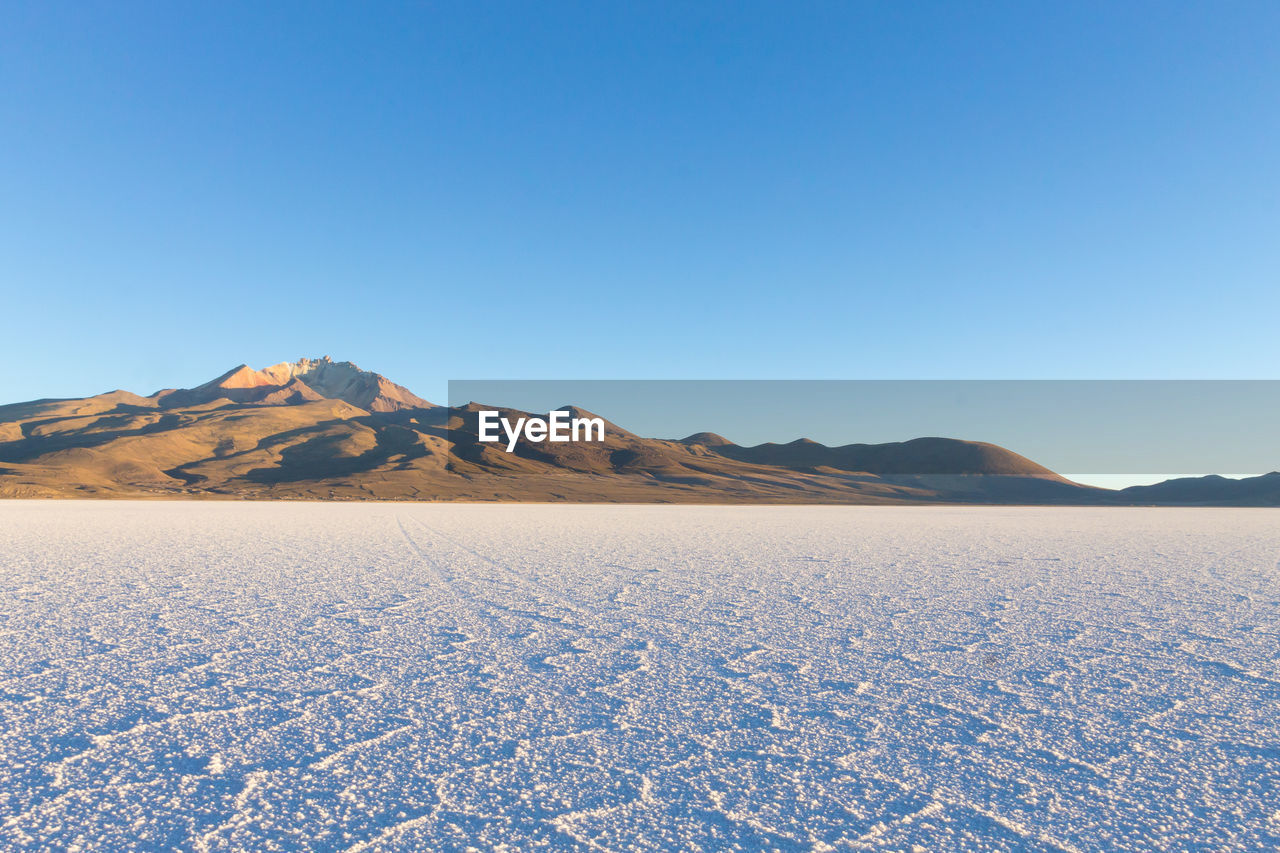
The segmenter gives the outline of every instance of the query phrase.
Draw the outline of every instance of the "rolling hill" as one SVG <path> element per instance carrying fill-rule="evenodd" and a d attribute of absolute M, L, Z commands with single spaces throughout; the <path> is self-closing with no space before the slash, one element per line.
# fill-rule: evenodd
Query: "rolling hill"
<path fill-rule="evenodd" d="M 1243 481 L 1170 484 L 1116 492 L 1079 485 L 1010 450 L 988 443 L 932 437 L 885 444 L 830 447 L 808 440 L 743 447 L 709 431 L 675 441 L 643 437 L 608 422 L 603 443 L 519 443 L 514 451 L 478 440 L 477 411 L 493 408 L 514 419 L 530 413 L 473 403 L 456 409 L 435 405 L 376 373 L 326 358 L 278 364 L 257 371 L 243 364 L 191 389 L 163 389 L 146 397 L 120 390 L 81 399 L 46 399 L 0 407 L 0 497 L 120 497 L 526 501 L 595 501 L 733 503 L 902 503 L 925 502 L 1091 504 L 1128 503 L 1280 503 L 1276 481 L 1239 486 Z M 591 413 L 565 405 L 572 417 L 595 417 Z"/>

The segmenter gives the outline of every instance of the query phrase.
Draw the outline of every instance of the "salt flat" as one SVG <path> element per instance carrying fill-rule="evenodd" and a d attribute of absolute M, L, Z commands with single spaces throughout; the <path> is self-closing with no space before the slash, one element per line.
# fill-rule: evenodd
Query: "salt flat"
<path fill-rule="evenodd" d="M 740 850 L 1260 850 L 1280 845 L 1280 514 L 1270 510 L 963 508 L 756 508 L 188 503 L 0 502 L 0 848 L 260 850 L 637 849 Z"/>

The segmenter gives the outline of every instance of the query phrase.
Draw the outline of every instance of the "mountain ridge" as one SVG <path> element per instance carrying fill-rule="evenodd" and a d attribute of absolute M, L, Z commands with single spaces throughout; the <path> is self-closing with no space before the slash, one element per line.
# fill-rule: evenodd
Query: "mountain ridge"
<path fill-rule="evenodd" d="M 1031 503 L 1099 505 L 1133 503 L 1280 505 L 1280 480 L 1182 482 L 1113 492 L 1073 483 L 1032 460 L 992 443 L 925 436 L 899 442 L 829 446 L 807 439 L 742 447 L 713 432 L 700 432 L 679 440 L 645 438 L 573 404 L 559 407 L 575 417 L 600 417 L 608 424 L 604 442 L 518 443 L 512 454 L 503 445 L 478 441 L 478 411 L 493 408 L 512 418 L 533 416 L 515 409 L 473 403 L 455 408 L 437 406 L 381 375 L 325 356 L 255 369 L 243 364 L 191 389 L 163 389 L 145 397 L 120 389 L 85 398 L 45 399 L 0 406 L 0 497 L 211 497 L 215 498 L 756 503 Z"/>
<path fill-rule="evenodd" d="M 190 389 L 164 389 L 151 395 L 161 406 L 173 408 L 225 399 L 238 403 L 261 405 L 281 405 L 323 399 L 339 399 L 370 412 L 386 412 L 417 408 L 433 408 L 433 404 L 379 374 L 361 369 L 350 361 L 335 362 L 327 355 L 319 359 L 302 358 L 294 362 L 283 362 L 258 370 L 242 364 L 207 382 Z"/>

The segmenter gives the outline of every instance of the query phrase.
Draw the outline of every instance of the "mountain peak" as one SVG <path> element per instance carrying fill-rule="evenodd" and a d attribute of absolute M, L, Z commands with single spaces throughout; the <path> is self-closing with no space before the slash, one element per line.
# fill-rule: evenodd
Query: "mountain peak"
<path fill-rule="evenodd" d="M 293 362 L 283 362 L 261 369 L 260 373 L 271 378 L 278 384 L 285 384 L 291 379 L 301 377 L 306 374 L 321 370 L 335 364 L 330 356 L 326 355 L 318 359 L 301 358 Z M 348 362 L 339 363 L 355 371 L 362 372 L 354 363 Z"/>
<path fill-rule="evenodd" d="M 716 433 L 704 431 L 687 436 L 679 441 L 687 445 L 694 445 L 699 444 L 708 447 L 720 447 L 733 444 L 728 439 Z"/>
<path fill-rule="evenodd" d="M 266 375 L 249 367 L 244 363 L 203 385 L 198 388 L 245 389 L 280 384 L 273 381 Z"/>
<path fill-rule="evenodd" d="M 324 397 L 340 399 L 371 412 L 387 412 L 416 408 L 433 408 L 432 404 L 403 387 L 374 372 L 363 370 L 350 361 L 334 362 L 328 355 L 316 360 L 305 358 L 291 364 L 285 363 L 266 369 L 273 374 L 299 379 Z"/>
<path fill-rule="evenodd" d="M 193 389 L 159 393 L 166 406 L 208 402 L 221 398 L 244 404 L 261 405 L 287 405 L 326 399 L 341 400 L 370 412 L 387 412 L 417 408 L 433 408 L 432 404 L 379 374 L 363 370 L 351 362 L 335 362 L 327 355 L 318 359 L 302 358 L 292 362 L 283 362 L 258 370 L 242 364 L 216 378 Z"/>

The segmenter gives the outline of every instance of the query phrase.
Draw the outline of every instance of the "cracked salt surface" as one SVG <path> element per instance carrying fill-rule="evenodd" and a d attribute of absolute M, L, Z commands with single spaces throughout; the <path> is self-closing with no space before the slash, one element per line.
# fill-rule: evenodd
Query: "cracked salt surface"
<path fill-rule="evenodd" d="M 0 512 L 0 848 L 112 850 L 630 850 L 1255 850 L 1280 848 L 1280 523 L 1270 510 L 961 508 L 757 508 L 176 503 L 4 502 Z"/>

